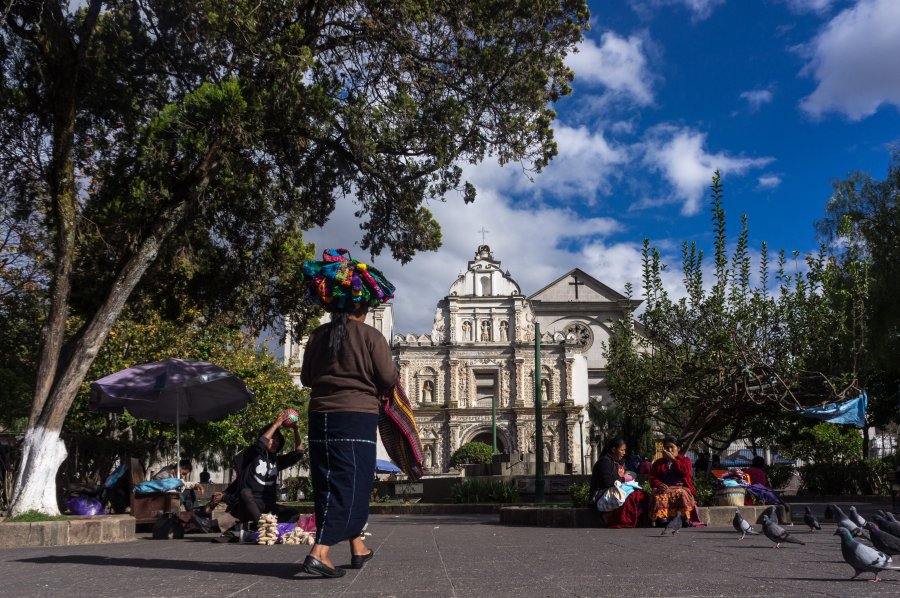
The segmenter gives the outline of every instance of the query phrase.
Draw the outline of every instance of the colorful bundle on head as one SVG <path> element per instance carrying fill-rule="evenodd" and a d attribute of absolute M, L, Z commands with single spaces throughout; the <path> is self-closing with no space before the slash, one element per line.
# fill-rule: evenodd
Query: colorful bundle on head
<path fill-rule="evenodd" d="M 347 249 L 325 249 L 322 261 L 310 260 L 306 261 L 303 267 L 303 282 L 306 286 L 306 298 L 330 312 L 353 312 L 365 307 L 374 307 L 393 298 L 395 288 L 379 270 L 351 258 Z"/>

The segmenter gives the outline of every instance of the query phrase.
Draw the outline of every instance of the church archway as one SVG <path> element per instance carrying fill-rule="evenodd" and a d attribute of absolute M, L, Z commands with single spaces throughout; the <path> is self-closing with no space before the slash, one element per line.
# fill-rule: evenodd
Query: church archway
<path fill-rule="evenodd" d="M 497 430 L 497 448 L 499 453 L 509 453 L 513 448 L 509 434 L 507 430 L 498 425 Z M 490 446 L 492 445 L 492 431 L 489 425 L 488 427 L 480 427 L 473 432 L 465 442 L 482 442 Z"/>

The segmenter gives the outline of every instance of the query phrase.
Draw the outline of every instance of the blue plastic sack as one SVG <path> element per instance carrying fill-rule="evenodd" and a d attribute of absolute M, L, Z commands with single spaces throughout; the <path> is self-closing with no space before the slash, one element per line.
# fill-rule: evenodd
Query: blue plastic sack
<path fill-rule="evenodd" d="M 65 503 L 70 513 L 77 516 L 84 516 L 107 515 L 108 513 L 103 507 L 99 500 L 88 496 L 81 495 L 77 495 L 66 500 Z"/>
<path fill-rule="evenodd" d="M 144 481 L 134 486 L 133 491 L 136 494 L 146 494 L 161 493 L 180 490 L 184 484 L 182 480 L 175 478 L 165 478 L 163 479 Z"/>
<path fill-rule="evenodd" d="M 110 489 L 114 487 L 122 477 L 128 469 L 128 464 L 123 463 L 117 468 L 112 472 L 106 480 L 104 485 L 106 489 Z"/>

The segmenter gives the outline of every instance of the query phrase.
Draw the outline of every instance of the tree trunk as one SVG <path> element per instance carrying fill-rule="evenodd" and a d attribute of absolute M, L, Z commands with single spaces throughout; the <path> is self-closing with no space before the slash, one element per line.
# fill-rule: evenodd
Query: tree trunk
<path fill-rule="evenodd" d="M 9 511 L 12 516 L 33 509 L 49 514 L 59 514 L 56 498 L 56 474 L 66 455 L 65 447 L 59 437 L 65 418 L 93 361 L 131 293 L 156 257 L 163 242 L 190 209 L 208 182 L 210 173 L 215 168 L 219 150 L 215 143 L 205 158 L 184 181 L 182 200 L 160 216 L 154 229 L 124 266 L 112 283 L 106 298 L 78 338 L 71 356 L 66 363 L 60 365 L 49 395 L 43 403 L 41 411 L 29 422 L 23 456 L 17 475 L 16 490 L 10 503 Z"/>
<path fill-rule="evenodd" d="M 60 515 L 56 494 L 56 474 L 67 455 L 66 449 L 58 430 L 52 430 L 41 427 L 35 427 L 28 430 L 23 441 L 21 462 L 18 471 L 9 510 L 9 516 L 15 516 L 32 510 L 51 515 Z"/>

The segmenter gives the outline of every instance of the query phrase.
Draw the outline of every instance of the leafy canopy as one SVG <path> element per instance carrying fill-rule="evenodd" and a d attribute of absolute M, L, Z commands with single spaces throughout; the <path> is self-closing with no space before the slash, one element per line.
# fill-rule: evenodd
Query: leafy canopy
<path fill-rule="evenodd" d="M 860 315 L 865 306 L 866 288 L 864 277 L 854 276 L 828 257 L 823 247 L 817 255 L 806 256 L 803 270 L 798 263 L 794 273 L 787 271 L 788 258 L 783 251 L 778 254 L 773 281 L 767 244 L 762 243 L 757 284 L 753 282 L 746 216 L 729 256 L 722 186 L 718 172 L 713 176 L 711 210 L 714 235 L 713 278 L 709 287 L 704 284 L 704 254 L 694 243 L 682 245 L 683 283 L 687 296 L 673 299 L 663 283 L 664 265 L 657 250 L 644 241 L 643 278 L 645 309 L 634 325 L 630 318 L 617 322 L 607 349 L 610 388 L 621 410 L 632 417 L 652 419 L 660 430 L 678 437 L 685 450 L 700 440 L 720 450 L 747 432 L 749 422 L 795 408 L 855 396 L 858 392 L 856 367 L 863 348 L 859 340 L 863 332 Z"/>

